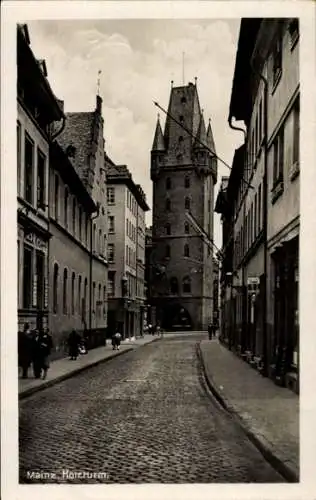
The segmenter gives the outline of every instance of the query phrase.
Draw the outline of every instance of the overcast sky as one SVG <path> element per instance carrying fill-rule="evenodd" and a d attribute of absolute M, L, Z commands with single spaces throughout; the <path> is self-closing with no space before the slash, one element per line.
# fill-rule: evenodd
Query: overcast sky
<path fill-rule="evenodd" d="M 32 50 L 37 58 L 46 60 L 49 81 L 56 95 L 65 102 L 65 111 L 92 111 L 95 106 L 98 70 L 102 71 L 100 85 L 100 94 L 103 99 L 104 133 L 106 144 L 106 151 L 116 164 L 127 164 L 136 183 L 140 183 L 145 191 L 150 207 L 152 206 L 152 184 L 150 178 L 150 154 L 158 111 L 152 102 L 157 100 L 162 107 L 167 109 L 172 79 L 175 86 L 183 85 L 183 74 L 182 53 L 184 52 L 184 68 L 185 84 L 197 77 L 197 87 L 206 122 L 211 119 L 217 154 L 230 164 L 235 150 L 242 143 L 243 135 L 230 129 L 227 122 L 240 20 L 209 20 L 151 20 L 37 21 L 28 23 Z M 221 226 L 219 216 L 214 214 L 214 237 L 216 245 L 221 246 Z M 219 162 L 219 175 L 215 193 L 217 193 L 222 175 L 229 175 L 229 170 Z M 147 223 L 151 224 L 151 211 L 147 218 Z M 161 120 L 164 125 L 165 117 L 161 115 Z"/>

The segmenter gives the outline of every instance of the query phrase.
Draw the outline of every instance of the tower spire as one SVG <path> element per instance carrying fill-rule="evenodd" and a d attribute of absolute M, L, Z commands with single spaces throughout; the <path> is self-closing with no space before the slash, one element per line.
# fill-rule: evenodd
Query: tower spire
<path fill-rule="evenodd" d="M 97 94 L 99 97 L 100 93 L 100 79 L 102 71 L 100 70 L 98 70 L 97 83 Z"/>
<path fill-rule="evenodd" d="M 158 112 L 156 128 L 154 138 L 152 147 L 152 151 L 164 151 L 165 149 L 164 138 L 160 123 L 160 115 Z"/>

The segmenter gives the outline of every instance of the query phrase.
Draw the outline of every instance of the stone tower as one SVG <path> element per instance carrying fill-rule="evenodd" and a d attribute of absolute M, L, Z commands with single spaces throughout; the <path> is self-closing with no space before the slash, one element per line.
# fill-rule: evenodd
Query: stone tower
<path fill-rule="evenodd" d="M 217 180 L 217 159 L 210 151 L 216 152 L 211 126 L 206 130 L 203 114 L 200 107 L 196 84 L 190 83 L 186 86 L 172 87 L 169 101 L 168 114 L 177 120 L 179 124 L 167 115 L 163 134 L 159 117 L 157 123 L 151 154 L 151 179 L 153 183 L 153 250 L 151 255 L 150 280 L 151 303 L 156 315 L 156 320 L 166 329 L 180 330 L 187 329 L 198 330 L 206 328 L 213 316 L 213 253 L 197 231 L 186 218 L 186 210 L 190 212 L 209 237 L 213 240 L 213 217 L 214 185 Z M 183 129 L 181 123 L 190 133 Z"/>

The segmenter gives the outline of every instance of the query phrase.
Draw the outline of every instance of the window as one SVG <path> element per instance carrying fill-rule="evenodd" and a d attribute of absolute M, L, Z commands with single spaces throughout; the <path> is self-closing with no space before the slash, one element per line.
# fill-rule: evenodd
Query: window
<path fill-rule="evenodd" d="M 184 182 L 185 188 L 190 188 L 190 180 L 189 176 L 185 176 Z"/>
<path fill-rule="evenodd" d="M 92 307 L 93 311 L 95 311 L 96 305 L 95 301 L 96 299 L 96 293 L 95 295 L 96 288 L 96 284 L 97 283 L 93 282 L 92 291 Z"/>
<path fill-rule="evenodd" d="M 183 278 L 183 293 L 191 293 L 191 281 L 190 277 L 187 276 Z"/>
<path fill-rule="evenodd" d="M 178 281 L 176 277 L 172 277 L 170 281 L 170 290 L 172 295 L 177 295 L 179 290 L 178 289 Z"/>
<path fill-rule="evenodd" d="M 65 187 L 64 200 L 64 224 L 67 229 L 68 226 L 68 206 L 69 192 L 67 187 Z"/>
<path fill-rule="evenodd" d="M 101 284 L 99 284 L 98 291 L 98 304 L 99 302 L 98 306 L 99 304 L 98 311 L 98 316 L 101 317 L 101 307 L 100 309 L 101 303 Z"/>
<path fill-rule="evenodd" d="M 44 262 L 45 254 L 40 251 L 36 251 L 35 256 L 36 254 L 36 305 L 39 310 L 43 309 L 44 308 L 45 296 L 44 298 L 45 292 L 45 266 Z"/>
<path fill-rule="evenodd" d="M 126 264 L 129 265 L 129 248 L 127 244 L 126 247 Z"/>
<path fill-rule="evenodd" d="M 67 288 L 68 272 L 66 268 L 64 269 L 63 278 L 63 314 L 67 314 Z"/>
<path fill-rule="evenodd" d="M 75 274 L 73 271 L 72 275 L 71 290 L 71 314 L 74 315 L 75 313 Z"/>
<path fill-rule="evenodd" d="M 258 132 L 259 136 L 259 147 L 260 147 L 262 140 L 263 136 L 262 138 L 262 99 L 260 100 L 259 109 L 259 120 L 258 124 L 259 128 Z"/>
<path fill-rule="evenodd" d="M 115 204 L 115 188 L 113 187 L 107 187 L 107 203 L 112 205 Z"/>
<path fill-rule="evenodd" d="M 181 99 L 181 103 L 186 103 L 187 101 L 185 96 L 182 96 Z"/>
<path fill-rule="evenodd" d="M 190 198 L 186 197 L 185 200 L 185 208 L 186 210 L 190 210 Z"/>
<path fill-rule="evenodd" d="M 115 253 L 114 244 L 110 243 L 108 245 L 108 262 L 113 263 L 114 263 L 115 259 Z"/>
<path fill-rule="evenodd" d="M 171 179 L 172 178 L 168 177 L 166 179 L 166 190 L 170 190 L 171 188 Z"/>
<path fill-rule="evenodd" d="M 99 254 L 102 255 L 102 231 L 103 230 L 99 229 L 99 235 L 98 242 L 99 250 Z"/>
<path fill-rule="evenodd" d="M 260 183 L 258 193 L 258 225 L 259 233 L 261 230 L 261 209 L 262 211 L 261 205 L 262 201 L 261 200 L 261 192 L 262 188 Z"/>
<path fill-rule="evenodd" d="M 283 179 L 284 145 L 284 132 L 283 127 L 279 133 L 274 142 L 273 147 L 273 186 L 284 180 Z"/>
<path fill-rule="evenodd" d="M 299 145 L 300 137 L 300 103 L 298 98 L 294 106 L 293 114 L 294 112 L 293 119 L 293 164 L 298 163 L 299 163 L 299 159 L 300 153 L 299 149 L 300 143 Z"/>
<path fill-rule="evenodd" d="M 115 294 L 115 271 L 109 271 L 108 274 L 108 295 L 109 297 L 113 297 Z"/>
<path fill-rule="evenodd" d="M 167 223 L 165 226 L 165 230 L 167 235 L 170 235 L 171 233 L 171 227 L 170 223 Z"/>
<path fill-rule="evenodd" d="M 170 258 L 171 252 L 170 246 L 168 244 L 166 247 L 165 256 L 166 258 Z"/>
<path fill-rule="evenodd" d="M 185 257 L 189 257 L 189 246 L 190 245 L 186 244 L 184 246 L 184 255 Z"/>
<path fill-rule="evenodd" d="M 80 315 L 81 299 L 81 293 L 82 279 L 81 275 L 79 275 L 78 280 L 78 311 Z"/>
<path fill-rule="evenodd" d="M 34 158 L 34 146 L 31 140 L 28 135 L 25 135 L 25 165 L 24 188 L 24 196 L 26 201 L 33 204 L 33 180 Z"/>
<path fill-rule="evenodd" d="M 258 233 L 257 220 L 257 192 L 255 196 L 254 207 L 254 238 L 256 238 Z"/>
<path fill-rule="evenodd" d="M 96 252 L 97 248 L 96 233 L 96 225 L 97 224 L 93 223 L 93 233 L 92 237 L 93 239 L 92 244 L 94 252 Z"/>
<path fill-rule="evenodd" d="M 53 277 L 53 312 L 55 315 L 58 311 L 58 285 L 59 271 L 59 267 L 57 263 L 54 264 Z"/>
<path fill-rule="evenodd" d="M 83 207 L 79 206 L 79 238 L 81 242 L 82 239 L 82 208 Z"/>
<path fill-rule="evenodd" d="M 128 237 L 129 235 L 129 222 L 127 218 L 126 220 L 126 233 Z"/>
<path fill-rule="evenodd" d="M 20 195 L 21 175 L 21 125 L 18 121 L 17 124 L 17 191 L 18 195 Z"/>
<path fill-rule="evenodd" d="M 54 202 L 55 216 L 55 220 L 58 220 L 59 214 L 59 179 L 58 175 L 55 175 L 54 194 Z"/>
<path fill-rule="evenodd" d="M 30 248 L 25 245 L 24 248 L 24 252 L 23 275 L 23 307 L 28 309 L 31 305 L 32 299 L 32 289 L 33 285 L 32 274 L 32 252 L 31 248 Z"/>
<path fill-rule="evenodd" d="M 170 211 L 171 209 L 171 204 L 170 199 L 166 199 L 166 211 Z"/>
<path fill-rule="evenodd" d="M 72 212 L 72 219 L 73 233 L 75 236 L 76 230 L 76 201 L 75 197 L 73 197 Z M 81 227 L 81 224 L 80 225 Z"/>
<path fill-rule="evenodd" d="M 183 136 L 179 136 L 178 141 L 180 143 L 182 143 L 184 141 Z"/>
<path fill-rule="evenodd" d="M 185 234 L 189 234 L 190 230 L 189 228 L 189 224 L 187 223 L 184 224 Z"/>
<path fill-rule="evenodd" d="M 106 311 L 105 307 L 107 295 L 106 292 L 106 287 L 104 284 L 103 289 L 103 314 L 104 318 L 106 315 Z"/>
<path fill-rule="evenodd" d="M 46 178 L 45 180 L 46 172 L 46 158 L 44 154 L 39 150 L 41 149 L 37 149 L 37 206 L 40 208 L 45 210 L 46 200 Z"/>
<path fill-rule="evenodd" d="M 106 249 L 107 245 L 106 244 L 106 234 L 104 234 L 103 239 L 103 250 L 105 259 L 107 257 L 106 253 Z"/>
<path fill-rule="evenodd" d="M 85 278 L 84 285 L 84 296 L 82 302 L 82 318 L 84 319 L 86 315 L 87 299 L 87 293 L 88 285 L 87 278 Z"/>
<path fill-rule="evenodd" d="M 290 35 L 291 39 L 291 49 L 293 49 L 297 42 L 299 37 L 299 22 L 298 18 L 295 18 L 290 21 L 288 30 L 289 30 Z"/>
<path fill-rule="evenodd" d="M 275 44 L 273 52 L 273 85 L 275 86 L 278 82 L 280 78 L 282 71 L 282 35 L 281 30 L 278 34 Z"/>

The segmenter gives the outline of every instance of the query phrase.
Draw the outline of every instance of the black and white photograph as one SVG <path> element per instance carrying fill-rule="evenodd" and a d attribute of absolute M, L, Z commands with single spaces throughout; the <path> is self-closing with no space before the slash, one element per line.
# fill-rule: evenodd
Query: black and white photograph
<path fill-rule="evenodd" d="M 302 159 L 302 44 L 305 25 L 299 15 L 286 14 L 261 16 L 226 12 L 202 16 L 197 8 L 194 15 L 128 16 L 61 17 L 56 0 L 56 16 L 20 15 L 14 25 L 15 55 L 12 85 L 16 104 L 9 124 L 16 122 L 16 130 L 9 130 L 15 145 L 11 169 L 15 219 L 14 238 L 18 245 L 9 250 L 16 270 L 11 275 L 15 316 L 10 334 L 17 395 L 17 480 L 20 485 L 184 485 L 257 484 L 256 498 L 264 498 L 259 485 L 283 485 L 301 482 L 301 394 L 306 392 L 301 379 L 301 234 L 301 174 L 307 166 Z M 311 399 L 305 408 L 316 409 Z"/>

